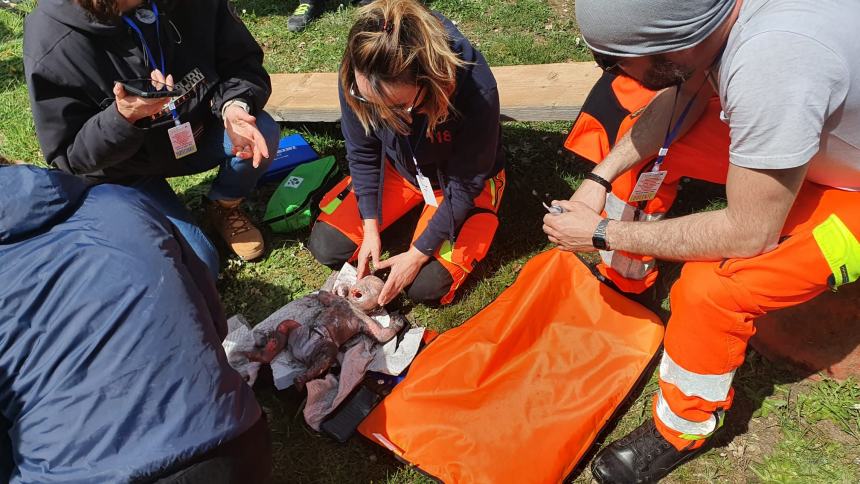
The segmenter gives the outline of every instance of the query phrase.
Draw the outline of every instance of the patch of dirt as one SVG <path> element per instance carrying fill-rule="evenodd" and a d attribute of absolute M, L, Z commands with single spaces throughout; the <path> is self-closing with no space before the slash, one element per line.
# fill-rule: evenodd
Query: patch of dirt
<path fill-rule="evenodd" d="M 558 16 L 559 19 L 564 20 L 574 20 L 574 0 L 547 0 L 553 10 Z"/>
<path fill-rule="evenodd" d="M 846 449 L 853 450 L 852 454 L 856 457 L 860 457 L 860 442 L 855 438 L 841 429 L 833 422 L 829 420 L 823 420 L 814 424 L 815 429 L 823 434 L 826 438 L 828 440 L 844 445 Z"/>

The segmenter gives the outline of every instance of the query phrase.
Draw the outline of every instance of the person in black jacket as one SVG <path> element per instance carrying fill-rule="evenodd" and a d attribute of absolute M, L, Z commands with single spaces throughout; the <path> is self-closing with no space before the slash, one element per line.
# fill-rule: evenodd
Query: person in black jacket
<path fill-rule="evenodd" d="M 485 257 L 498 226 L 497 213 L 505 185 L 504 154 L 501 145 L 499 102 L 496 82 L 486 62 L 449 20 L 414 0 L 378 0 L 359 10 L 357 20 L 351 30 L 340 70 L 341 125 L 345 140 L 351 177 L 325 195 L 320 205 L 322 213 L 313 229 L 307 246 L 320 262 L 335 267 L 348 260 L 356 260 L 360 277 L 368 273 L 371 260 L 376 269 L 392 269 L 378 302 L 385 305 L 405 288 L 413 301 L 448 304 L 477 262 Z M 380 232 L 414 207 L 424 205 L 410 250 L 380 262 Z"/>
<path fill-rule="evenodd" d="M 24 51 L 25 72 L 37 134 L 46 160 L 63 171 L 85 177 L 91 183 L 113 182 L 132 186 L 148 194 L 179 229 L 216 276 L 218 271 L 218 255 L 164 178 L 201 172 L 221 166 L 208 195 L 207 217 L 234 252 L 248 261 L 264 254 L 263 237 L 238 206 L 256 184 L 277 149 L 280 128 L 263 110 L 271 91 L 270 79 L 262 64 L 263 52 L 226 0 L 41 0 L 25 22 Z M 130 94 L 119 81 L 150 78 L 152 89 L 172 88 L 179 93 L 169 98 L 145 98 Z"/>

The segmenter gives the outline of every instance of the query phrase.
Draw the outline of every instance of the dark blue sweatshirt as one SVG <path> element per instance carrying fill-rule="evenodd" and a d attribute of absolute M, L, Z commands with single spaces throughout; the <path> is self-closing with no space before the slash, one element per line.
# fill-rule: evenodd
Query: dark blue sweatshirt
<path fill-rule="evenodd" d="M 241 435 L 261 418 L 261 411 L 250 388 L 229 365 L 220 343 L 228 328 L 213 280 L 170 222 L 134 189 L 105 184 L 88 190 L 80 177 L 26 166 L 0 167 L 0 422 L 0 482 L 127 482 L 152 476 L 172 466 L 183 463 Z"/>
<path fill-rule="evenodd" d="M 445 187 L 444 199 L 425 230 L 415 241 L 414 246 L 425 255 L 431 256 L 444 240 L 453 238 L 474 207 L 474 200 L 482 191 L 486 181 L 504 168 L 504 155 L 501 144 L 498 91 L 494 77 L 485 59 L 448 19 L 436 13 L 449 34 L 452 50 L 468 63 L 457 73 L 457 83 L 452 103 L 457 112 L 427 137 L 422 127 L 426 125 L 426 116 L 413 115 L 413 135 L 402 136 L 387 128 L 376 130 L 367 135 L 355 114 L 346 103 L 341 89 L 340 96 L 342 116 L 341 125 L 347 148 L 347 158 L 362 219 L 380 219 L 379 195 L 381 191 L 383 154 L 392 162 L 399 173 L 417 187 L 415 166 L 412 160 L 412 149 L 423 174 L 429 177 L 435 188 Z"/>

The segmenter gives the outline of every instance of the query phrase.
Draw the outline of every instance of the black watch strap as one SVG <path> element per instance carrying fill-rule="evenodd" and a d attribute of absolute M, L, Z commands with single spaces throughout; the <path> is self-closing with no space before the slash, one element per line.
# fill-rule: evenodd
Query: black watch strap
<path fill-rule="evenodd" d="M 599 184 L 604 187 L 607 192 L 612 192 L 612 187 L 611 183 L 602 177 L 594 173 L 590 172 L 585 175 L 585 179 L 593 181 Z"/>
<path fill-rule="evenodd" d="M 604 217 L 598 224 L 593 234 L 592 239 L 592 246 L 600 250 L 611 250 L 607 242 L 606 237 L 606 229 L 610 219 Z"/>

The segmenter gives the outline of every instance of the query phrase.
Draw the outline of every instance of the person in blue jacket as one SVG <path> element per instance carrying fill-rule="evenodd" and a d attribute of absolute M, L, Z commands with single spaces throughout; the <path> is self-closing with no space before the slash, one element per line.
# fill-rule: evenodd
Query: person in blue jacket
<path fill-rule="evenodd" d="M 180 482 L 265 482 L 271 471 L 271 450 L 266 422 L 250 388 L 229 365 L 220 343 L 227 329 L 223 310 L 209 271 L 166 217 L 138 190 L 107 184 L 89 189 L 79 177 L 29 166 L 0 166 L 0 321 L 0 482 L 136 482 L 170 478 Z"/>
<path fill-rule="evenodd" d="M 378 302 L 385 305 L 405 288 L 411 300 L 433 304 L 449 304 L 460 286 L 488 251 L 498 226 L 497 214 L 505 187 L 504 154 L 501 145 L 499 98 L 496 82 L 485 59 L 457 29 L 451 21 L 414 0 L 378 0 L 361 9 L 350 32 L 340 71 L 341 122 L 351 177 L 330 191 L 320 205 L 322 212 L 310 236 L 308 248 L 320 262 L 335 268 L 348 260 L 357 262 L 359 277 L 368 274 L 371 261 L 376 269 L 392 269 Z M 409 250 L 380 262 L 380 232 L 415 207 L 423 209 Z"/>

